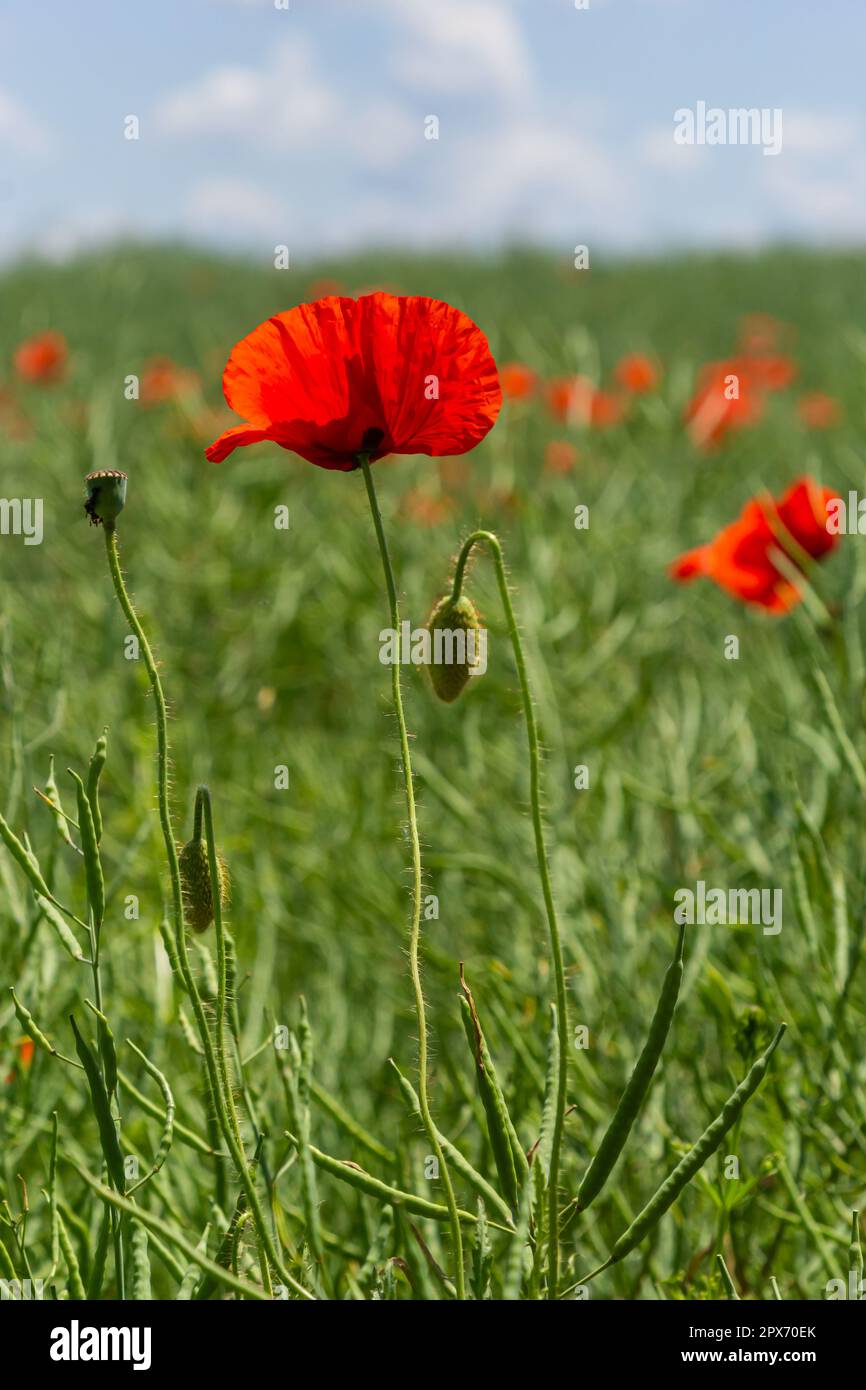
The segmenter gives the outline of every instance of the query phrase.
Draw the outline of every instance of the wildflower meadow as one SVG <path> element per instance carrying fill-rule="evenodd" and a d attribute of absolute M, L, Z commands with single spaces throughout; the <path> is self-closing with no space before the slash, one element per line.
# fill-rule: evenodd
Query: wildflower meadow
<path fill-rule="evenodd" d="M 2 772 L 0 874 L 0 1275 L 57 1300 L 829 1301 L 861 1297 L 866 1117 L 863 954 L 866 631 L 861 450 L 866 309 L 862 255 L 796 252 L 592 264 L 526 251 L 483 256 L 361 256 L 288 273 L 198 252 L 127 245 L 55 267 L 26 262 L 3 274 L 0 349 Z"/>

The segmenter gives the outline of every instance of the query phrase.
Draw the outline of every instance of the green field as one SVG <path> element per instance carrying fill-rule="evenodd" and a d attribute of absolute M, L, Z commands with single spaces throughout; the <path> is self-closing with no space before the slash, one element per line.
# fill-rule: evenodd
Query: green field
<path fill-rule="evenodd" d="M 416 1084 L 417 1025 L 406 961 L 410 879 L 388 668 L 378 659 L 387 601 L 361 474 L 328 473 L 268 444 L 208 465 L 203 449 L 232 419 L 221 402 L 220 372 L 233 343 L 268 315 L 307 299 L 312 281 L 333 276 L 352 294 L 375 285 L 447 299 L 480 324 L 499 363 L 518 358 L 547 379 L 575 371 L 606 382 L 624 352 L 653 352 L 664 368 L 660 386 L 613 429 L 580 434 L 553 421 L 541 402 L 505 404 L 497 426 L 457 473 L 418 456 L 374 465 L 404 612 L 419 627 L 446 588 L 461 539 L 480 525 L 502 538 L 544 742 L 544 806 L 569 993 L 570 1052 L 560 1202 L 571 1203 L 642 1047 L 675 943 L 674 893 L 693 884 L 782 890 L 783 930 L 717 925 L 687 930 L 685 976 L 667 1046 L 624 1153 L 592 1208 L 566 1222 L 559 1294 L 595 1267 L 715 1115 L 781 1020 L 789 1025 L 766 1079 L 718 1150 L 632 1252 L 592 1282 L 593 1299 L 726 1297 L 719 1254 L 743 1298 L 827 1298 L 828 1280 L 849 1278 L 852 1213 L 866 1202 L 865 977 L 860 959 L 866 922 L 865 541 L 850 535 L 812 576 L 807 601 L 782 620 L 747 608 L 707 582 L 680 588 L 665 573 L 671 560 L 737 516 L 748 497 L 808 473 L 844 494 L 862 487 L 866 355 L 866 257 L 795 252 L 601 266 L 581 273 L 535 253 L 473 259 L 374 257 L 282 273 L 178 250 L 125 248 L 61 266 L 24 265 L 1 276 L 0 376 L 28 428 L 0 431 L 1 497 L 44 498 L 44 543 L 0 535 L 0 811 L 32 847 L 51 890 L 81 918 L 88 912 L 83 862 L 39 799 L 53 754 L 62 802 L 75 817 L 75 784 L 106 725 L 110 750 L 100 786 L 107 907 L 101 942 L 101 995 L 123 1073 L 151 1107 L 121 1085 L 112 1124 L 144 1177 L 159 1149 L 165 1100 L 128 1039 L 166 1076 L 178 1107 L 173 1144 L 163 1167 L 130 1200 L 152 1218 L 145 1252 L 136 1215 L 126 1214 L 99 1272 L 104 1203 L 79 1174 L 104 1179 L 100 1132 L 86 1075 L 39 1048 L 27 1066 L 9 986 L 60 1054 L 77 1057 L 68 1015 L 95 1040 L 91 969 L 65 955 L 18 864 L 0 847 L 0 1276 L 42 1279 L 62 1297 L 146 1294 L 160 1298 L 240 1296 L 212 1271 L 197 1270 L 178 1236 L 236 1278 L 260 1286 L 259 1244 L 231 1161 L 205 1152 L 221 1146 L 192 1015 L 159 934 L 170 891 L 156 804 L 155 722 L 143 661 L 124 657 L 128 626 L 113 597 L 102 537 L 83 515 L 83 476 L 94 468 L 125 469 L 130 493 L 117 530 L 126 577 L 159 661 L 169 703 L 174 827 L 179 843 L 190 838 L 196 786 L 211 787 L 219 848 L 230 869 L 239 1038 L 227 1050 L 248 1156 L 262 1140 L 255 1187 L 291 1276 L 316 1297 L 434 1299 L 453 1296 L 450 1228 L 308 1164 L 284 1133 L 306 1127 L 319 1151 L 356 1163 L 388 1185 L 442 1204 L 442 1178 L 429 1177 L 429 1142 L 404 1102 L 390 1059 Z M 404 695 L 415 766 L 427 893 L 438 897 L 438 915 L 421 923 L 431 1049 L 430 1101 L 438 1128 L 495 1189 L 501 1183 L 458 1001 L 462 961 L 522 1152 L 540 1137 L 554 981 L 529 816 L 529 774 L 519 689 L 490 559 L 478 554 L 467 587 L 490 631 L 488 669 L 453 706 L 436 702 L 424 671 L 405 668 Z M 707 453 L 692 445 L 681 421 L 700 364 L 733 352 L 741 316 L 759 310 L 792 325 L 798 382 L 769 398 L 763 420 Z M 541 1298 L 547 1292 L 541 1204 L 525 1198 L 514 1233 L 504 1230 L 463 1229 L 470 1296 Z M 124 380 L 160 354 L 200 374 L 205 400 L 149 407 L 124 398 Z M 19 341 L 49 326 L 66 335 L 71 357 L 64 382 L 18 387 L 10 363 Z M 301 996 L 312 1028 L 312 1074 L 268 1045 L 275 1025 L 302 1032 Z M 807 432 L 797 417 L 798 395 L 829 392 L 844 412 L 837 429 Z M 189 946 L 213 1029 L 214 928 Z M 547 442 L 571 438 L 580 452 L 571 473 L 544 470 Z M 475 1215 L 479 1192 L 451 1166 L 460 1207 Z M 56 1174 L 51 1178 L 52 1114 L 58 1121 Z M 289 507 L 289 530 L 274 528 L 276 506 Z M 724 658 L 727 636 L 739 636 L 739 660 Z M 575 766 L 589 768 L 589 788 L 574 789 Z M 589 529 L 574 528 L 579 503 L 589 506 Z"/>

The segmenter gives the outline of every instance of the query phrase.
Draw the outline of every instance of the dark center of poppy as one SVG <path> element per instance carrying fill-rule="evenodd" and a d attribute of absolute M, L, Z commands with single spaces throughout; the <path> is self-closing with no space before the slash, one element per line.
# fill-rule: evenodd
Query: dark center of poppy
<path fill-rule="evenodd" d="M 364 433 L 361 446 L 362 452 L 372 452 L 377 448 L 384 438 L 384 431 L 376 427 L 370 427 Z"/>

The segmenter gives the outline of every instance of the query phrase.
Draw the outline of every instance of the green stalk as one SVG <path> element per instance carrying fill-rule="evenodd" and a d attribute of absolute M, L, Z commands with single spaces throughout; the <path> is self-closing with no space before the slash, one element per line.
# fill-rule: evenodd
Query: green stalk
<path fill-rule="evenodd" d="M 145 633 L 127 592 L 120 565 L 114 523 L 106 523 L 104 527 L 108 564 L 118 602 L 138 641 L 150 682 L 156 711 L 159 815 L 172 886 L 172 901 L 177 957 L 183 984 L 192 1004 L 203 1049 L 208 1079 L 218 1123 L 240 1177 L 259 1239 L 270 1262 L 282 1281 L 300 1296 L 308 1299 L 313 1296 L 284 1267 L 266 1222 L 240 1137 L 230 1120 L 213 1043 L 197 984 L 189 963 L 183 909 L 183 900 L 177 849 L 171 821 L 168 791 L 168 769 L 169 765 L 166 704 L 159 672 Z M 266 1293 L 271 1293 L 268 1279 Z"/>
<path fill-rule="evenodd" d="M 566 1103 L 568 1047 L 567 1001 L 561 940 L 554 902 L 546 849 L 540 799 L 540 747 L 533 702 L 522 644 L 509 590 L 502 549 L 498 538 L 491 532 L 480 530 L 470 535 L 464 543 L 458 557 L 453 584 L 452 601 L 457 602 L 461 596 L 466 567 L 471 551 L 476 544 L 486 544 L 494 560 L 499 591 L 518 674 L 529 749 L 531 813 L 537 861 L 548 927 L 556 993 L 559 1062 L 550 1155 L 548 1193 L 549 1215 L 548 1276 L 547 1298 L 556 1300 L 559 1278 L 559 1218 L 557 1189 Z"/>
<path fill-rule="evenodd" d="M 403 708 L 399 660 L 392 664 L 392 697 L 398 724 L 411 850 L 413 883 L 409 954 L 410 971 L 418 1026 L 418 1097 L 423 1126 L 437 1161 L 445 1195 L 455 1259 L 455 1288 L 458 1300 L 465 1299 L 464 1258 L 459 1214 L 450 1174 L 429 1105 L 428 1090 L 428 1036 L 425 1004 L 419 963 L 422 883 L 421 849 L 417 821 L 409 741 Z M 358 460 L 362 470 L 384 571 L 392 628 L 399 635 L 400 630 L 399 605 L 395 580 L 374 483 L 367 455 L 359 453 Z"/>

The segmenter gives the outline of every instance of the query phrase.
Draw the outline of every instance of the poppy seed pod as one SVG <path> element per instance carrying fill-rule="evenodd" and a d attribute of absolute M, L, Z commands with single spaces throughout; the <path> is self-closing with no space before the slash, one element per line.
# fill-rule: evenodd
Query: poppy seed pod
<path fill-rule="evenodd" d="M 85 511 L 93 525 L 105 524 L 112 527 L 125 505 L 127 486 L 127 474 L 118 470 L 105 469 L 92 472 L 85 477 L 87 492 L 85 504 Z"/>
<path fill-rule="evenodd" d="M 431 638 L 430 662 L 428 667 L 433 688 L 438 698 L 450 704 L 457 699 L 473 674 L 473 667 L 481 669 L 479 635 L 482 631 L 478 613 L 472 601 L 464 595 L 455 600 L 450 594 L 442 598 L 433 609 L 427 625 Z"/>
<path fill-rule="evenodd" d="M 186 922 L 197 932 L 204 932 L 212 921 L 214 916 L 208 853 L 205 841 L 195 837 L 182 847 L 179 854 L 179 864 Z M 224 861 L 217 855 L 217 872 L 221 908 L 225 908 L 229 899 L 229 875 Z"/>

